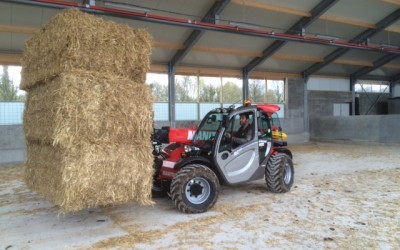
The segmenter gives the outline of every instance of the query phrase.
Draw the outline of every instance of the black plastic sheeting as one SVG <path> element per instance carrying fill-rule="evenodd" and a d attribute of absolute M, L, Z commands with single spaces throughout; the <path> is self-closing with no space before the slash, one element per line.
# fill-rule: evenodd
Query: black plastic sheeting
<path fill-rule="evenodd" d="M 388 99 L 388 114 L 400 114 L 400 97 L 393 97 Z"/>

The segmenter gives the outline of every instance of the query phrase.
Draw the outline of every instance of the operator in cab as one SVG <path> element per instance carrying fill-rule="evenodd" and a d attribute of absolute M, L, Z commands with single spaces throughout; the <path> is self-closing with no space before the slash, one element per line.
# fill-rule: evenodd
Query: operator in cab
<path fill-rule="evenodd" d="M 232 136 L 230 133 L 226 133 L 226 136 L 229 140 L 230 138 L 232 142 L 235 147 L 239 145 L 243 144 L 251 140 L 253 132 L 251 127 L 249 123 L 249 114 L 241 114 L 240 117 L 240 125 L 241 125 L 237 132 Z"/>

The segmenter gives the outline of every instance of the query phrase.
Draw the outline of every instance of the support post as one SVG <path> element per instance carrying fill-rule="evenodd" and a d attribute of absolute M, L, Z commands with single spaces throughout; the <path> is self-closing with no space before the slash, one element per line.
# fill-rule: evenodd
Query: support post
<path fill-rule="evenodd" d="M 303 86 L 304 90 L 304 125 L 305 132 L 310 133 L 309 123 L 309 119 L 308 102 L 308 85 L 309 77 L 305 77 L 303 78 L 304 84 Z"/>
<path fill-rule="evenodd" d="M 389 91 L 390 95 L 392 98 L 395 97 L 395 93 L 396 85 L 395 81 L 391 80 L 389 83 Z"/>
<path fill-rule="evenodd" d="M 249 98 L 249 71 L 244 68 L 242 72 L 242 82 L 243 80 L 242 92 L 243 102 Z"/>
<path fill-rule="evenodd" d="M 175 66 L 174 66 L 170 63 L 168 63 L 168 104 L 169 120 L 171 129 L 176 127 L 175 112 L 175 102 L 176 104 L 175 97 L 175 70 L 176 72 Z"/>
<path fill-rule="evenodd" d="M 352 99 L 351 104 L 351 115 L 354 116 L 356 115 L 356 102 L 355 87 L 356 79 L 352 77 L 351 76 L 350 81 L 351 98 Z"/>
<path fill-rule="evenodd" d="M 196 76 L 197 84 L 197 100 L 196 98 L 197 102 L 197 120 L 199 121 L 203 118 L 201 117 L 200 116 L 201 103 L 200 98 L 200 76 L 198 72 L 197 74 L 197 78 Z"/>

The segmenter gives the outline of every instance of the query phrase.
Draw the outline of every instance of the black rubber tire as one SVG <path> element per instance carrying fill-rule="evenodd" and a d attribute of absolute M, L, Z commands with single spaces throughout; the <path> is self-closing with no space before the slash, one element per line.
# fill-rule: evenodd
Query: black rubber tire
<path fill-rule="evenodd" d="M 151 192 L 152 192 L 152 198 L 163 198 L 168 196 L 168 189 L 169 185 L 167 185 L 159 180 L 158 179 L 163 162 L 165 158 L 160 154 L 155 154 L 153 166 L 154 170 L 153 180 L 153 184 Z"/>
<path fill-rule="evenodd" d="M 282 153 L 278 153 L 270 157 L 267 164 L 265 176 L 265 179 L 269 190 L 275 193 L 283 193 L 288 192 L 291 188 L 293 184 L 294 178 L 294 171 L 292 159 L 286 154 Z"/>
<path fill-rule="evenodd" d="M 191 164 L 182 168 L 173 179 L 170 187 L 171 198 L 178 210 L 185 213 L 201 213 L 206 211 L 213 207 L 218 197 L 220 187 L 218 179 L 214 172 L 206 166 L 198 164 Z"/>

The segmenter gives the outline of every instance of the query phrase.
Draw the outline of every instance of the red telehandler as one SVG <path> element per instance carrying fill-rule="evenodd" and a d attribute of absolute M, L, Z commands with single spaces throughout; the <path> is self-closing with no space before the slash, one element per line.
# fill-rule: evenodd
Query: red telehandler
<path fill-rule="evenodd" d="M 177 208 L 184 213 L 201 213 L 207 211 L 216 203 L 220 188 L 220 184 L 233 185 L 265 178 L 267 188 L 274 193 L 282 193 L 290 191 L 294 178 L 294 171 L 291 152 L 287 147 L 286 134 L 281 131 L 278 115 L 279 106 L 270 104 L 252 105 L 248 103 L 240 107 L 218 108 L 211 111 L 205 116 L 196 130 L 174 129 L 163 128 L 154 132 L 153 139 L 155 160 L 154 164 L 155 172 L 152 193 L 154 198 L 169 195 Z M 227 134 L 234 135 L 240 126 L 240 114 L 245 114 L 248 118 L 253 133 L 251 141 L 236 146 Z M 161 145 L 166 142 L 171 143 L 162 149 Z"/>

